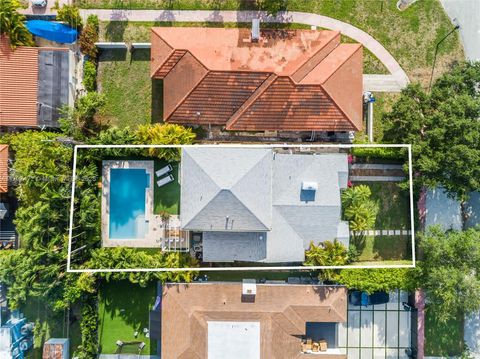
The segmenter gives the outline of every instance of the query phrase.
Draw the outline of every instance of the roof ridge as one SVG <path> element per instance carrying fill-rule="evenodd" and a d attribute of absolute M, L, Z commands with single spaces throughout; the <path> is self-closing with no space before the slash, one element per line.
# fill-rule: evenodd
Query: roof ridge
<path fill-rule="evenodd" d="M 255 162 L 253 166 L 241 176 L 237 182 L 232 186 L 230 192 L 237 198 L 239 202 L 243 204 L 252 215 L 259 220 L 260 223 L 264 225 L 267 230 L 271 230 L 272 228 L 271 223 L 269 227 L 267 224 L 266 224 L 255 215 L 249 208 L 246 204 L 237 197 L 236 192 L 233 192 L 234 187 L 244 178 L 253 171 L 253 170 L 259 163 L 265 159 L 265 157 L 272 153 L 271 151 L 267 151 L 257 162 Z M 272 217 L 273 216 L 272 211 L 273 204 L 272 197 L 272 191 L 270 194 L 271 198 L 270 213 L 270 217 Z M 271 173 L 272 174 L 271 179 L 271 186 L 273 186 L 273 171 L 272 169 Z M 270 161 L 269 160 L 270 168 L 271 170 L 274 162 Z M 272 190 L 273 192 L 273 187 Z"/>
<path fill-rule="evenodd" d="M 335 48 L 332 52 L 327 55 L 328 56 L 336 49 L 342 45 L 356 45 L 357 47 L 358 48 L 354 51 L 348 56 L 345 59 L 340 65 L 335 67 L 334 71 L 324 80 L 323 84 L 324 84 L 335 74 L 339 71 L 339 69 L 343 67 L 362 47 L 362 45 L 360 44 L 354 43 L 344 44 L 346 43 L 342 44 L 341 44 Z M 315 66 L 316 67 L 321 65 L 321 62 Z"/>
<path fill-rule="evenodd" d="M 206 69 L 206 73 L 205 74 L 191 90 L 186 93 L 184 97 L 180 100 L 171 113 L 166 117 L 165 118 L 165 114 L 163 115 L 164 119 L 168 122 L 171 117 L 172 117 L 176 110 L 180 108 L 180 107 L 188 98 L 198 87 L 205 79 L 211 72 L 207 67 L 194 56 L 187 50 L 187 52 L 195 58 L 200 64 L 202 66 Z"/>
<path fill-rule="evenodd" d="M 339 31 L 327 30 L 322 30 L 325 31 L 331 31 L 337 34 L 331 38 L 326 44 L 315 52 L 311 57 L 306 59 L 289 77 L 293 77 L 299 71 L 311 60 L 315 58 L 319 52 L 323 50 L 338 37 L 341 37 L 341 32 Z M 322 58 L 313 66 L 311 70 L 306 73 L 299 82 L 304 78 L 315 68 L 334 50 L 341 44 L 339 40 L 339 44 L 338 44 Z"/>
<path fill-rule="evenodd" d="M 271 73 L 270 76 L 265 79 L 262 83 L 252 94 L 239 108 L 230 118 L 226 123 L 226 129 L 229 130 L 231 126 L 235 124 L 236 122 L 245 112 L 257 99 L 258 97 L 262 95 L 279 76 L 274 73 Z"/>
<path fill-rule="evenodd" d="M 354 128 L 358 130 L 358 128 L 357 127 L 346 113 L 338 104 L 333 98 L 323 85 L 324 84 L 321 84 L 319 85 L 324 92 L 325 94 L 330 100 L 333 105 L 334 106 L 342 113 L 347 120 Z M 337 125 L 337 124 L 335 119 L 333 120 L 334 124 L 335 129 Z M 309 85 L 302 85 L 305 86 L 311 86 Z"/>
<path fill-rule="evenodd" d="M 171 53 L 166 59 L 160 66 L 159 65 L 156 71 L 155 71 L 153 76 L 157 76 L 157 74 L 168 62 L 172 57 L 179 53 L 183 52 L 176 62 L 175 62 L 165 74 L 166 75 L 161 75 L 162 78 L 165 78 L 181 60 L 185 55 L 188 52 L 185 50 L 178 50 L 174 49 Z"/>

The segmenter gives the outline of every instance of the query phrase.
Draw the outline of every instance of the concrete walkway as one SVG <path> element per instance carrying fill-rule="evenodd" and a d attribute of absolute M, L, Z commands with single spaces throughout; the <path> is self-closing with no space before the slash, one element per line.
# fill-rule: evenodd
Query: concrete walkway
<path fill-rule="evenodd" d="M 338 31 L 360 43 L 377 57 L 384 65 L 391 75 L 366 75 L 365 90 L 376 91 L 399 91 L 409 83 L 408 77 L 402 68 L 389 52 L 377 41 L 367 33 L 347 23 L 325 16 L 301 12 L 282 12 L 270 17 L 266 12 L 258 11 L 215 11 L 193 10 L 148 10 L 82 9 L 81 14 L 84 19 L 91 14 L 96 14 L 101 21 L 141 21 L 158 22 L 162 21 L 195 22 L 250 22 L 254 18 L 260 18 L 262 22 L 279 23 L 298 23 Z"/>
<path fill-rule="evenodd" d="M 468 60 L 476 61 L 480 60 L 480 0 L 440 0 L 446 12 L 452 20 L 455 18 L 460 26 L 460 34 L 462 42 L 464 46 L 465 55 Z"/>

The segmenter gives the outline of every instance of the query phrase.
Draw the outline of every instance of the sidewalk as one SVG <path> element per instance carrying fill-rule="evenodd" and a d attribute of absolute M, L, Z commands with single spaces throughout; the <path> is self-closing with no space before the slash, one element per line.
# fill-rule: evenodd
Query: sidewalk
<path fill-rule="evenodd" d="M 270 17 L 266 12 L 258 11 L 216 11 L 194 10 L 148 10 L 82 9 L 81 14 L 84 19 L 91 14 L 96 14 L 101 21 L 139 21 L 158 22 L 162 21 L 195 22 L 250 22 L 254 18 L 260 18 L 262 22 L 279 23 L 298 23 L 338 31 L 360 43 L 374 54 L 385 66 L 391 75 L 383 75 L 369 76 L 365 88 L 366 90 L 385 91 L 399 91 L 409 83 L 408 76 L 389 52 L 377 41 L 367 33 L 347 23 L 335 19 L 320 15 L 301 12 L 282 12 Z"/>

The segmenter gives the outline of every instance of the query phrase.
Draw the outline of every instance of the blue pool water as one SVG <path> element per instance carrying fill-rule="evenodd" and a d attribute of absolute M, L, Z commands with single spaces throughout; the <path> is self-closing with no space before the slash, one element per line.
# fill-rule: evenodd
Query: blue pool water
<path fill-rule="evenodd" d="M 145 220 L 146 190 L 149 186 L 149 175 L 145 169 L 110 169 L 110 192 L 109 239 L 137 239 L 144 238 L 146 233 L 147 228 Z"/>

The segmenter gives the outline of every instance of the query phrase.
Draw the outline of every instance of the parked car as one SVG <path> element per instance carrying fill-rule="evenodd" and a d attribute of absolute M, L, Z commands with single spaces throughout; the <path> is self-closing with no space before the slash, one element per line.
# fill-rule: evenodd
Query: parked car
<path fill-rule="evenodd" d="M 32 6 L 35 7 L 46 7 L 47 3 L 47 0 L 31 0 Z"/>
<path fill-rule="evenodd" d="M 359 291 L 352 291 L 349 295 L 349 303 L 354 306 L 362 306 L 375 305 L 384 304 L 389 302 L 389 294 L 385 292 L 375 292 L 369 295 L 367 292 Z"/>

